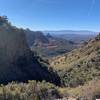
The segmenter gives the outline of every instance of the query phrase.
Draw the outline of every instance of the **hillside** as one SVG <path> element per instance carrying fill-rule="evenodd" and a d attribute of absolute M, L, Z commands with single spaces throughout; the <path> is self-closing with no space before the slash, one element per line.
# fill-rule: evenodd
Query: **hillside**
<path fill-rule="evenodd" d="M 48 39 L 42 32 L 38 31 L 32 31 L 29 29 L 25 29 L 27 30 L 24 30 L 28 44 L 30 47 L 34 45 L 39 45 L 41 43 L 49 43 L 49 40 Z"/>
<path fill-rule="evenodd" d="M 7 83 L 11 81 L 20 81 L 35 80 L 44 80 L 55 83 L 56 84 L 60 84 L 60 82 L 59 78 L 53 71 L 49 71 L 47 67 L 46 67 L 42 64 L 39 63 L 37 57 L 35 57 L 33 52 L 31 52 L 31 51 L 27 44 L 25 36 L 24 30 L 14 27 L 8 22 L 7 17 L 3 16 L 4 17 L 0 17 L 0 83 Z"/>
<path fill-rule="evenodd" d="M 35 37 L 33 34 L 32 41 L 32 48 L 36 46 L 40 48 L 44 47 L 44 49 L 49 47 L 51 51 L 55 50 L 53 47 L 58 46 L 63 49 L 67 48 L 71 48 L 72 52 L 64 51 L 67 52 L 63 54 L 52 58 L 48 58 L 47 61 L 44 60 L 38 56 L 35 52 L 30 50 L 29 45 L 26 40 L 26 31 L 22 29 L 19 29 L 13 26 L 9 23 L 7 18 L 6 16 L 2 16 L 1 18 L 0 16 L 0 85 L 0 100 L 29 100 L 33 99 L 38 100 L 53 100 L 58 99 L 67 100 L 65 99 L 72 100 L 91 100 L 100 97 L 100 34 L 96 37 L 84 43 L 81 47 L 76 49 L 72 48 L 73 45 L 73 48 L 76 44 L 71 41 L 69 41 L 59 38 L 52 37 L 49 33 L 45 37 L 41 32 L 37 32 L 39 35 Z M 8 84 L 6 85 L 1 85 L 3 84 Z M 58 51 L 58 47 L 56 48 Z M 46 52 L 50 52 L 49 50 Z"/>
<path fill-rule="evenodd" d="M 49 34 L 49 33 L 46 35 L 45 36 L 42 32 L 38 31 L 34 32 L 35 31 L 31 31 L 27 29 L 28 30 L 25 30 L 26 37 L 28 44 L 30 47 L 32 51 L 34 51 L 39 55 L 43 57 L 53 57 L 58 55 L 63 54 L 66 52 L 68 52 L 72 50 L 77 47 L 78 44 L 74 43 L 75 42 L 70 41 L 60 38 L 56 38 Z"/>
<path fill-rule="evenodd" d="M 71 87 L 73 86 L 82 85 L 86 82 L 96 78 L 99 79 L 100 77 L 100 33 L 98 36 L 93 39 L 89 40 L 89 41 L 84 43 L 80 48 L 76 49 L 69 53 L 67 53 L 61 56 L 55 57 L 49 60 L 50 65 L 56 70 L 57 70 L 62 80 L 62 83 L 66 86 L 71 86 Z"/>

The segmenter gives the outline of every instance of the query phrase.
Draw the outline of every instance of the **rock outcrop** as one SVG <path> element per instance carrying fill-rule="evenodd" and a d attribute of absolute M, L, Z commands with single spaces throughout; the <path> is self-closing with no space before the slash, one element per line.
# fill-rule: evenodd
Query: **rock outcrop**
<path fill-rule="evenodd" d="M 8 22 L 6 17 L 0 17 L 0 83 L 6 83 L 12 81 L 19 81 L 36 80 L 40 80 L 38 81 L 44 80 L 55 83 L 56 84 L 60 84 L 60 82 L 59 78 L 54 72 L 50 72 L 47 67 L 43 67 L 38 61 L 36 57 L 35 57 L 33 52 L 31 52 L 27 44 L 25 37 L 24 31 L 15 27 L 11 26 L 12 25 Z"/>

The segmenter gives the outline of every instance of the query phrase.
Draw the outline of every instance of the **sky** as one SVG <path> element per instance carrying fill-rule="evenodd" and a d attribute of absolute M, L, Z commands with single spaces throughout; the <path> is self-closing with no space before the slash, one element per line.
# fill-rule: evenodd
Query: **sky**
<path fill-rule="evenodd" d="M 6 15 L 11 23 L 15 26 L 25 28 L 29 28 L 33 30 L 87 30 L 96 31 L 100 31 L 100 0 L 0 0 L 0 15 Z"/>

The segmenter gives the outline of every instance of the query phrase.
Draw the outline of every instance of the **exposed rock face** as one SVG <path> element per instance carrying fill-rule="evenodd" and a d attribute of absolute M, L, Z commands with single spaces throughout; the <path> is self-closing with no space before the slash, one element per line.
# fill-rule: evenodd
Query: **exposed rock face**
<path fill-rule="evenodd" d="M 56 84 L 60 84 L 59 78 L 55 73 L 48 71 L 48 69 L 46 67 L 42 67 L 38 61 L 37 60 L 35 56 L 34 58 L 34 55 L 30 50 L 26 42 L 25 35 L 24 36 L 24 31 L 20 29 L 15 28 L 10 25 L 5 17 L 0 17 L 0 83 L 4 83 L 12 81 L 25 81 L 33 79 L 36 80 L 44 80 L 55 83 Z"/>

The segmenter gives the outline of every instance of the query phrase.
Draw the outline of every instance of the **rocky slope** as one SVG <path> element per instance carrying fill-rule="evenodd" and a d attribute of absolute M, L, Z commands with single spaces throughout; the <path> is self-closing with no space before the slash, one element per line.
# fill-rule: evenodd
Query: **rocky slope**
<path fill-rule="evenodd" d="M 28 44 L 30 47 L 34 45 L 39 45 L 41 43 L 49 43 L 49 40 L 48 39 L 42 32 L 38 31 L 32 31 L 29 29 L 25 29 L 27 30 L 24 30 Z"/>
<path fill-rule="evenodd" d="M 73 42 L 65 40 L 66 39 L 56 38 L 54 37 L 48 33 L 49 34 L 45 35 L 41 32 L 39 31 L 34 32 L 36 31 L 32 31 L 28 29 L 26 30 L 25 31 L 25 32 L 28 44 L 30 46 L 31 50 L 36 52 L 43 57 L 52 57 L 62 54 L 66 52 L 68 52 L 72 50 L 77 47 L 77 44 Z"/>
<path fill-rule="evenodd" d="M 60 84 L 60 82 L 59 77 L 52 71 L 50 71 L 46 68 L 48 67 L 44 67 L 39 63 L 37 58 L 35 57 L 33 52 L 31 52 L 27 44 L 24 32 L 22 29 L 19 29 L 15 27 L 11 26 L 11 25 L 8 21 L 6 17 L 0 17 L 0 83 L 6 83 L 12 81 L 25 81 L 33 79 L 36 80 L 44 80 L 55 83 L 56 84 Z"/>
<path fill-rule="evenodd" d="M 76 49 L 69 53 L 65 54 L 61 56 L 55 57 L 49 60 L 50 65 L 56 70 L 57 70 L 61 78 L 63 83 L 65 84 L 63 85 L 69 86 L 73 86 L 82 85 L 86 82 L 93 79 L 97 78 L 98 80 L 100 77 L 100 33 L 98 36 L 93 39 L 89 40 L 89 41 L 84 43 L 80 48 Z"/>

